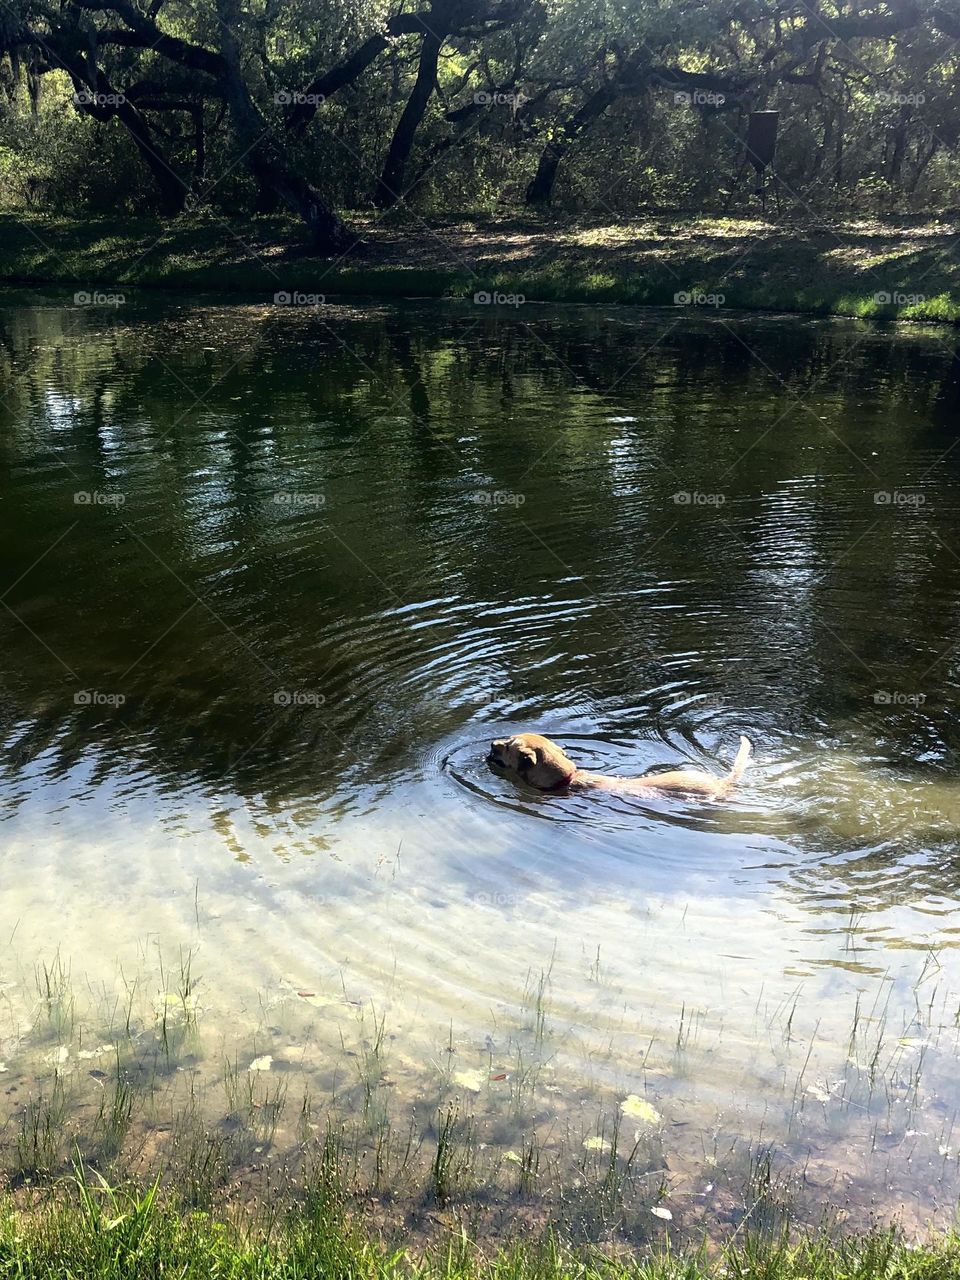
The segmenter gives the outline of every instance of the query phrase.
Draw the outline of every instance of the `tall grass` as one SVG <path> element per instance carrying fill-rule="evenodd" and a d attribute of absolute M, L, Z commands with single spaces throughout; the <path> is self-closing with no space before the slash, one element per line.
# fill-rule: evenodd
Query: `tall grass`
<path fill-rule="evenodd" d="M 348 1215 L 329 1162 L 321 1162 L 315 1187 L 281 1215 L 218 1218 L 202 1212 L 186 1212 L 161 1192 L 160 1184 L 112 1186 L 77 1160 L 72 1178 L 46 1200 L 27 1209 L 0 1197 L 0 1275 L 6 1280 L 127 1280 L 171 1277 L 182 1280 L 408 1280 L 748 1280 L 949 1280 L 960 1275 L 960 1238 L 951 1235 L 915 1249 L 892 1231 L 851 1238 L 821 1233 L 794 1240 L 785 1232 L 745 1233 L 718 1251 L 673 1249 L 666 1234 L 642 1251 L 607 1251 L 576 1245 L 555 1230 L 515 1237 L 490 1248 L 481 1247 L 453 1221 L 444 1239 L 423 1248 L 391 1240 L 367 1220 Z"/>

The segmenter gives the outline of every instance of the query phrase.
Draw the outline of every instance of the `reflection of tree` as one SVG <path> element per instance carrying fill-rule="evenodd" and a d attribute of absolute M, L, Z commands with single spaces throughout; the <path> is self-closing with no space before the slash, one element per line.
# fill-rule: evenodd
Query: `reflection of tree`
<path fill-rule="evenodd" d="M 385 333 L 393 350 L 395 361 L 401 376 L 409 389 L 409 404 L 412 420 L 427 425 L 430 417 L 430 401 L 428 391 L 424 381 L 424 372 L 417 353 L 415 353 L 409 329 L 404 324 L 402 315 L 389 317 L 384 324 Z"/>
<path fill-rule="evenodd" d="M 942 375 L 933 405 L 933 421 L 952 439 L 956 439 L 960 433 L 960 348 L 954 347 L 948 364 Z"/>
<path fill-rule="evenodd" d="M 7 481 L 0 510 L 12 609 L 0 671 L 10 779 L 42 759 L 50 777 L 85 769 L 93 781 L 124 768 L 144 768 L 164 783 L 269 796 L 340 796 L 345 775 L 362 784 L 406 765 L 410 754 L 495 710 L 575 716 L 628 736 L 654 725 L 711 753 L 744 728 L 777 746 L 821 740 L 824 752 L 869 743 L 873 761 L 918 760 L 926 782 L 956 742 L 953 659 L 938 660 L 956 637 L 959 550 L 943 521 L 956 459 L 922 478 L 941 448 L 927 436 L 956 387 L 956 371 L 937 341 L 835 324 L 567 311 L 508 314 L 408 307 L 402 313 L 257 307 L 178 310 L 157 302 L 116 315 L 32 307 L 0 312 L 1 456 Z M 872 699 L 878 687 L 908 690 L 925 677 L 926 707 L 882 713 Z M 906 511 L 876 505 L 875 491 L 921 487 L 929 501 Z M 117 711 L 74 706 L 78 687 L 125 694 Z M 123 508 L 76 508 L 72 494 L 81 489 L 124 494 Z M 283 709 L 274 698 L 282 690 L 323 695 L 324 707 Z M 712 510 L 676 501 L 682 492 L 723 496 Z M 801 838 L 830 837 L 822 821 Z M 54 554 L 43 554 L 74 523 Z"/>

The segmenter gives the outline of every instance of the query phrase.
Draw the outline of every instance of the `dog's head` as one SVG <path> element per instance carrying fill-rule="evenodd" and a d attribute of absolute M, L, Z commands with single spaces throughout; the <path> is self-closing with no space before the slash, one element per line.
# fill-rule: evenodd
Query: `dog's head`
<path fill-rule="evenodd" d="M 525 733 L 493 741 L 487 758 L 489 762 L 503 768 L 516 775 L 527 784 L 541 790 L 550 790 L 568 785 L 576 772 L 576 767 L 562 749 L 550 740 L 538 734 Z"/>

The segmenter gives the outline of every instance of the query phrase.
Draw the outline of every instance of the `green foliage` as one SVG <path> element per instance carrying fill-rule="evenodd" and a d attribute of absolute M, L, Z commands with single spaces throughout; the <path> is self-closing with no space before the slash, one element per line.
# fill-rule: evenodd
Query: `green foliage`
<path fill-rule="evenodd" d="M 647 206 L 717 211 L 731 198 L 735 209 L 754 206 L 752 173 L 734 190 L 749 110 L 776 109 L 782 114 L 777 166 L 782 201 L 795 213 L 814 210 L 943 210 L 955 201 L 960 103 L 952 90 L 960 62 L 960 12 L 954 2 L 937 7 L 935 23 L 919 20 L 910 5 L 851 13 L 838 1 L 821 6 L 815 23 L 808 5 L 712 0 L 701 5 L 644 0 L 426 0 L 424 28 L 445 33 L 436 79 L 413 135 L 401 195 L 420 215 L 517 208 L 550 145 L 562 152 L 548 195 L 561 210 L 623 215 Z M 264 191 L 264 177 L 235 136 L 237 106 L 220 71 L 195 65 L 193 55 L 220 57 L 217 0 L 170 0 L 133 19 L 130 7 L 56 10 L 36 0 L 19 0 L 0 27 L 0 206 L 87 215 L 148 213 L 161 207 L 151 155 L 189 203 L 226 217 L 278 208 L 284 184 Z M 238 32 L 244 89 L 277 155 L 337 208 L 367 208 L 395 130 L 416 82 L 423 32 L 392 29 L 370 57 L 358 61 L 300 130 L 290 129 L 290 95 L 307 91 L 317 76 L 351 60 L 404 9 L 385 0 L 280 0 L 245 10 Z M 74 100 L 96 70 L 98 87 L 127 98 L 128 112 Z M 76 61 L 98 32 L 96 66 Z M 148 143 L 134 141 L 130 103 L 147 132 Z M 698 89 L 703 100 L 677 101 Z"/>
<path fill-rule="evenodd" d="M 265 1224 L 248 1211 L 228 1223 L 203 1212 L 186 1212 L 161 1194 L 159 1185 L 114 1187 L 78 1162 L 71 1187 L 24 1211 L 11 1200 L 0 1201 L 0 1275 L 6 1280 L 145 1280 L 149 1277 L 176 1276 L 180 1280 L 417 1280 L 621 1280 L 757 1280 L 952 1280 L 960 1275 L 960 1239 L 950 1236 L 913 1248 L 892 1232 L 856 1237 L 825 1233 L 795 1240 L 782 1233 L 747 1233 L 717 1251 L 672 1249 L 667 1236 L 643 1254 L 610 1254 L 572 1243 L 555 1233 L 533 1234 L 485 1251 L 454 1227 L 449 1240 L 419 1250 L 391 1245 L 370 1222 L 345 1216 L 340 1196 L 310 1193 L 300 1205 L 289 1205 L 282 1216 Z"/>

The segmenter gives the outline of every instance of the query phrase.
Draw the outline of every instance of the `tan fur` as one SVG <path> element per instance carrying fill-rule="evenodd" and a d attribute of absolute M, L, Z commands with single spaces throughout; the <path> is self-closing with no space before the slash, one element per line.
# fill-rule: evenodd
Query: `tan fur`
<path fill-rule="evenodd" d="M 700 795 L 715 799 L 724 798 L 741 778 L 752 750 L 749 740 L 741 735 L 739 749 L 730 773 L 725 778 L 719 778 L 700 770 L 677 770 L 636 778 L 622 778 L 593 773 L 579 769 L 557 744 L 539 734 L 525 733 L 492 741 L 488 760 L 514 774 L 527 784 L 544 791 L 560 789 L 601 789 L 632 793 L 655 791 Z"/>

